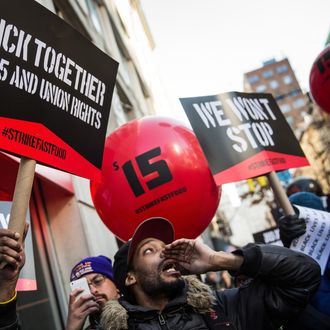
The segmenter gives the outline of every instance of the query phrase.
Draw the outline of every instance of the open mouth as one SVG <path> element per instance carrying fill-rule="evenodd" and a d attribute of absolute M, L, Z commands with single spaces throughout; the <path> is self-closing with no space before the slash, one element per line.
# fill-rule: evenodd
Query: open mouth
<path fill-rule="evenodd" d="M 174 274 L 180 273 L 180 270 L 178 264 L 177 264 L 172 261 L 165 262 L 167 261 L 165 261 L 162 266 L 161 269 L 162 272 L 167 274 L 171 274 L 176 273 Z"/>

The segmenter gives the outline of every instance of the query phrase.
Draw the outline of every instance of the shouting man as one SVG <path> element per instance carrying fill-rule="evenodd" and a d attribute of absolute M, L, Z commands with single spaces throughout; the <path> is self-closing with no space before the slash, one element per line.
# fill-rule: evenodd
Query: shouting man
<path fill-rule="evenodd" d="M 115 256 L 114 269 L 114 279 L 123 296 L 117 301 L 110 301 L 104 307 L 101 319 L 101 323 L 104 329 L 181 329 L 254 329 L 278 329 L 286 319 L 302 310 L 319 285 L 320 277 L 320 269 L 317 263 L 309 257 L 282 247 L 251 244 L 232 253 L 217 252 L 197 240 L 182 239 L 174 241 L 174 228 L 168 220 L 161 218 L 152 218 L 143 222 L 137 229 L 132 239 L 121 247 Z M 220 270 L 228 270 L 237 275 L 244 275 L 252 279 L 239 288 L 213 292 L 195 277 L 181 274 L 196 274 Z"/>

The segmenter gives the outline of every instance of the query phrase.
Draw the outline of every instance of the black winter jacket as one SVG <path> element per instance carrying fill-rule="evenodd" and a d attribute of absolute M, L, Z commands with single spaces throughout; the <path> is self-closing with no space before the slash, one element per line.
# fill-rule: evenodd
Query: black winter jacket
<path fill-rule="evenodd" d="M 244 257 L 243 263 L 236 275 L 242 274 L 253 279 L 241 288 L 215 292 L 216 300 L 207 287 L 196 279 L 187 278 L 185 289 L 174 299 L 168 304 L 162 312 L 130 304 L 123 298 L 118 301 L 109 301 L 106 305 L 102 314 L 101 321 L 104 330 L 114 330 L 133 329 L 137 330 L 162 329 L 188 330 L 207 329 L 205 315 L 215 315 L 211 309 L 221 311 L 215 317 L 215 329 L 260 330 L 267 330 L 278 329 L 284 321 L 297 315 L 307 304 L 310 298 L 318 287 L 320 279 L 320 268 L 314 260 L 307 256 L 282 247 L 267 245 L 248 244 L 245 248 L 232 252 Z M 218 318 L 220 323 L 216 324 Z"/>
<path fill-rule="evenodd" d="M 7 304 L 0 304 L 0 330 L 19 330 L 20 328 L 18 324 L 18 320 L 16 312 L 16 299 Z"/>
<path fill-rule="evenodd" d="M 95 318 L 91 316 L 90 315 L 89 320 L 90 325 L 83 330 L 103 330 L 102 326 L 100 325 L 99 318 Z"/>

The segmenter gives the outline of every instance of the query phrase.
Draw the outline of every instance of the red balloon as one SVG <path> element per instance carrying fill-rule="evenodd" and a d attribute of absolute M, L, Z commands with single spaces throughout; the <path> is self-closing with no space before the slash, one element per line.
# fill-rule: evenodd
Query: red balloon
<path fill-rule="evenodd" d="M 310 74 L 310 78 L 309 80 L 311 93 L 314 100 L 324 111 L 330 113 L 330 44 L 319 54 L 312 66 Z"/>
<path fill-rule="evenodd" d="M 155 216 L 165 217 L 173 223 L 175 230 L 176 238 L 195 238 L 204 231 L 212 219 L 218 206 L 221 193 L 215 183 L 207 162 L 195 135 L 192 131 L 176 120 L 155 116 L 151 116 L 129 122 L 118 128 L 106 139 L 102 169 L 101 180 L 91 182 L 91 195 L 96 209 L 100 217 L 107 227 L 120 239 L 126 241 L 130 239 L 138 225 L 145 219 Z"/>

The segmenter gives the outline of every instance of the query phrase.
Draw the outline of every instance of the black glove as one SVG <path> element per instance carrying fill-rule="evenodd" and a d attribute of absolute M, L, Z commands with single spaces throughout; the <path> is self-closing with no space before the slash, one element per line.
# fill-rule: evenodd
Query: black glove
<path fill-rule="evenodd" d="M 294 215 L 290 215 L 282 216 L 279 220 L 278 222 L 279 226 L 280 238 L 283 243 L 285 247 L 290 247 L 292 240 L 299 237 L 304 234 L 305 234 L 306 230 L 306 224 L 305 219 L 301 218 L 299 218 L 296 214 Z"/>

